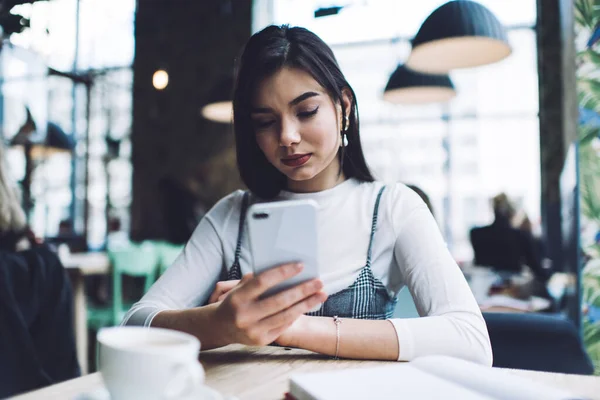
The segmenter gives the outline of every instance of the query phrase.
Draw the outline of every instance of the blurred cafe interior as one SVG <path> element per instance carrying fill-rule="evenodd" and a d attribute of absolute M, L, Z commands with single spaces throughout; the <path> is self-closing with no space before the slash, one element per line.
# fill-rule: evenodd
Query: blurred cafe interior
<path fill-rule="evenodd" d="M 362 150 L 376 180 L 409 185 L 429 206 L 451 254 L 465 276 L 486 321 L 494 355 L 494 367 L 600 376 L 600 41 L 600 7 L 596 0 L 344 0 L 0 0 L 0 185 L 2 214 L 13 197 L 23 211 L 27 243 L 12 243 L 11 219 L 0 217 L 0 293 L 0 335 L 0 399 L 97 371 L 97 331 L 120 324 L 126 312 L 177 259 L 202 217 L 224 196 L 244 186 L 237 171 L 232 116 L 232 98 L 236 60 L 249 37 L 270 24 L 301 26 L 313 31 L 330 46 L 359 101 Z M 31 275 L 26 285 L 12 269 L 14 263 L 31 268 L 38 258 L 17 259 L 15 254 L 42 244 L 54 254 L 67 279 L 57 291 L 51 288 L 54 278 Z M 406 286 L 399 294 L 394 318 L 415 318 L 419 315 Z M 52 360 L 50 348 L 72 353 L 71 362 Z M 48 309 L 55 296 L 68 304 L 60 311 Z M 45 380 L 28 378 L 35 371 L 44 370 Z M 43 328 L 42 316 L 52 312 L 52 323 Z M 39 358 L 38 364 L 14 361 L 24 357 Z M 38 341 L 34 329 L 44 329 L 46 340 Z"/>

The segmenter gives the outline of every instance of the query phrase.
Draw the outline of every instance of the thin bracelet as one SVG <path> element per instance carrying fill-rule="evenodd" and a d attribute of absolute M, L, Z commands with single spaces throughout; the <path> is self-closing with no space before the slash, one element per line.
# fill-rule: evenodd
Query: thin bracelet
<path fill-rule="evenodd" d="M 336 350 L 335 354 L 334 359 L 337 360 L 339 359 L 338 355 L 339 355 L 340 335 L 340 325 L 342 321 L 337 315 L 333 317 L 333 322 L 335 323 L 336 327 Z"/>

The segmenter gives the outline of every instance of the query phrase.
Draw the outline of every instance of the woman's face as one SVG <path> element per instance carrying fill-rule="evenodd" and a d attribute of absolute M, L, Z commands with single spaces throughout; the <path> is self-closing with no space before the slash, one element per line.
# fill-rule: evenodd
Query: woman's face
<path fill-rule="evenodd" d="M 253 99 L 251 118 L 258 145 L 270 163 L 288 177 L 288 188 L 293 191 L 304 192 L 313 192 L 331 188 L 345 178 L 339 174 L 340 165 L 337 155 L 341 142 L 341 106 L 334 104 L 327 92 L 307 73 L 299 69 L 284 67 L 260 83 Z M 346 113 L 350 110 L 350 97 L 345 93 L 344 98 Z"/>

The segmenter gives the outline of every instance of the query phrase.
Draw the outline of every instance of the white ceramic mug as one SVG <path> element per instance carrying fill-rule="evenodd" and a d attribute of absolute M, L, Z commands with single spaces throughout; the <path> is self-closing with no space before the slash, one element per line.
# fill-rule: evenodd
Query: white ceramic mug
<path fill-rule="evenodd" d="M 112 400 L 129 400 L 133 399 L 156 400 L 172 400 L 185 398 L 196 392 L 204 381 L 204 370 L 198 361 L 200 342 L 194 336 L 173 330 L 141 327 L 114 327 L 101 329 L 98 335 L 98 359 L 99 369 Z"/>

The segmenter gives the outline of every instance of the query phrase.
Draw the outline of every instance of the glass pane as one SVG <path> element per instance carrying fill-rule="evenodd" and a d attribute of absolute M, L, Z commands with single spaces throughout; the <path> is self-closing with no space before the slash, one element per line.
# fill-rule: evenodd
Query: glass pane
<path fill-rule="evenodd" d="M 55 0 L 20 5 L 14 10 L 31 19 L 31 28 L 11 37 L 12 46 L 4 46 L 0 54 L 1 62 L 3 107 L 2 133 L 5 139 L 11 139 L 25 122 L 25 105 L 30 108 L 36 124 L 36 135 L 43 140 L 47 121 L 53 122 L 76 140 L 73 161 L 70 154 L 47 152 L 37 163 L 31 188 L 35 202 L 30 223 L 37 235 L 57 235 L 60 221 L 73 218 L 75 234 L 82 234 L 84 225 L 84 208 L 86 196 L 88 201 L 88 236 L 91 247 L 101 246 L 106 235 L 106 212 L 121 215 L 127 215 L 131 195 L 130 146 L 132 72 L 130 67 L 133 61 L 135 0 Z M 76 74 L 87 74 L 91 81 L 90 112 L 87 116 L 88 94 L 84 84 L 75 84 L 67 77 L 48 76 L 48 66 L 63 72 L 72 72 L 75 63 L 77 68 Z M 117 174 L 118 200 L 108 207 L 109 190 L 116 185 L 109 177 L 109 164 L 116 161 L 125 165 Z M 22 178 L 24 171 L 24 157 L 15 149 L 10 149 L 8 159 L 16 179 Z M 115 142 L 123 142 L 119 150 L 108 155 L 107 136 Z M 89 132 L 89 149 L 85 144 Z M 80 31 L 76 30 L 78 17 Z M 72 198 L 76 201 L 72 211 Z"/>
<path fill-rule="evenodd" d="M 410 39 L 415 35 L 424 19 L 446 0 L 407 1 L 381 0 L 348 0 L 337 15 L 314 19 L 314 11 L 320 7 L 331 7 L 331 2 L 316 0 L 299 1 L 273 0 L 272 7 L 255 7 L 261 11 L 260 22 L 271 11 L 273 23 L 303 26 L 315 32 L 331 46 L 345 75 L 357 94 L 361 120 L 361 134 L 366 158 L 378 178 L 390 182 L 400 181 L 417 184 L 430 196 L 437 220 L 457 261 L 470 260 L 473 256 L 467 233 L 474 226 L 489 223 L 492 218 L 489 199 L 502 190 L 519 202 L 534 224 L 540 220 L 539 206 L 540 192 L 537 59 L 535 31 L 536 0 L 485 0 L 480 2 L 493 12 L 503 24 L 510 27 L 508 34 L 513 53 L 507 59 L 492 65 L 452 72 L 451 77 L 457 89 L 457 97 L 445 106 L 435 105 L 401 106 L 382 101 L 382 92 L 393 70 L 407 59 L 410 51 Z"/>
<path fill-rule="evenodd" d="M 513 52 L 509 57 L 502 61 L 491 65 L 468 69 L 453 71 L 451 77 L 458 93 L 457 97 L 450 103 L 452 114 L 458 116 L 467 114 L 488 115 L 496 116 L 509 114 L 528 115 L 538 114 L 538 93 L 537 52 L 535 32 L 531 29 L 509 30 L 508 35 Z"/>

